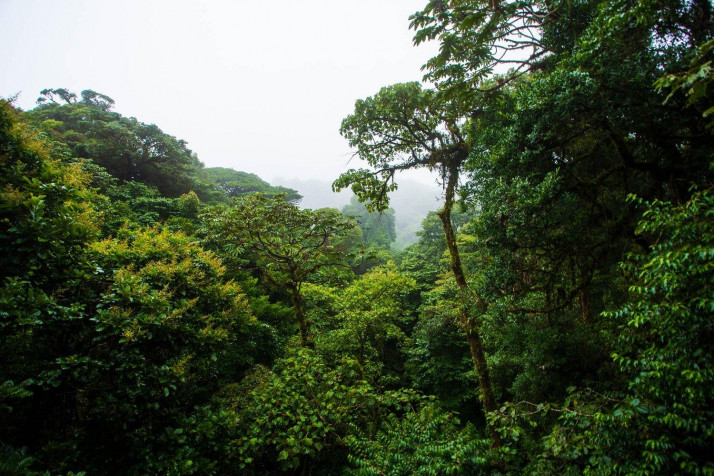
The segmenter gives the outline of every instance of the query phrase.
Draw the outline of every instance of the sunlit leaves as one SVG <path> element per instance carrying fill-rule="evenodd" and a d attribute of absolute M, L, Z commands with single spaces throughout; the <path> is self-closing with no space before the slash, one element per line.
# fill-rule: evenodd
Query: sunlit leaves
<path fill-rule="evenodd" d="M 203 404 L 223 383 L 235 381 L 252 361 L 252 334 L 261 332 L 239 287 L 224 278 L 224 269 L 219 258 L 202 248 L 191 238 L 167 228 L 145 230 L 125 228 L 117 236 L 92 244 L 92 251 L 105 276 L 96 280 L 102 290 L 92 322 L 94 327 L 91 358 L 83 362 L 74 378 L 80 382 L 79 389 L 92 397 L 85 400 L 86 424 L 104 430 L 101 434 L 90 433 L 90 437 L 126 454 L 114 459 L 125 466 L 150 464 L 159 472 L 169 467 L 162 460 L 176 458 L 180 448 L 172 437 L 164 441 L 164 433 L 176 431 L 192 405 Z M 145 460 L 149 445 L 155 461 Z"/>

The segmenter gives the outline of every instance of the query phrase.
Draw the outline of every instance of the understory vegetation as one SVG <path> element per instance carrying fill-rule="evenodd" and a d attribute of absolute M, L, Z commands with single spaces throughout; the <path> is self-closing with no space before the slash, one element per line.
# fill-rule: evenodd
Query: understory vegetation
<path fill-rule="evenodd" d="M 204 166 L 183 140 L 114 111 L 112 98 L 91 90 L 44 89 L 34 110 L 21 111 L 8 99 L 0 102 L 0 473 L 5 474 L 500 474 L 714 474 L 714 106 L 713 102 L 714 14 L 710 0 L 625 0 L 515 1 L 433 0 L 410 18 L 415 42 L 438 41 L 439 53 L 424 66 L 425 81 L 390 85 L 359 101 L 340 129 L 364 166 L 335 177 L 334 190 L 351 189 L 355 198 L 343 209 L 301 209 L 299 191 L 270 185 L 253 174 Z M 400 170 L 429 169 L 443 189 L 443 205 L 424 219 L 418 242 L 397 253 L 390 247 L 397 234 L 388 194 L 397 188 Z"/>

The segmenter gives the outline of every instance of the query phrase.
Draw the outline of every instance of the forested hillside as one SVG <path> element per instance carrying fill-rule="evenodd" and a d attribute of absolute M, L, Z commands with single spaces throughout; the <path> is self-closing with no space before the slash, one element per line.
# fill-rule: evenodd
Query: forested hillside
<path fill-rule="evenodd" d="M 7 98 L 0 105 L 0 474 L 629 474 L 714 474 L 714 145 L 713 96 L 714 14 L 710 0 L 675 1 L 585 0 L 575 2 L 432 0 L 410 18 L 415 42 L 438 41 L 439 53 L 424 66 L 425 81 L 387 85 L 357 103 L 339 129 L 362 166 L 335 177 L 334 190 L 350 189 L 356 197 L 341 210 L 300 208 L 297 190 L 268 184 L 256 175 L 223 168 L 205 168 L 183 140 L 113 110 L 114 100 L 93 90 L 43 89 L 35 108 L 23 112 Z M 395 253 L 395 219 L 388 202 L 403 170 L 427 169 L 442 186 L 442 202 L 424 219 L 415 244 Z"/>

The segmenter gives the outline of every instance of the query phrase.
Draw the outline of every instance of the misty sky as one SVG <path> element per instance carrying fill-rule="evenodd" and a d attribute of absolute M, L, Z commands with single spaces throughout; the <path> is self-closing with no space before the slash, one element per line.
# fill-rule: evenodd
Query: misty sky
<path fill-rule="evenodd" d="M 269 181 L 276 177 L 318 178 L 332 181 L 346 168 L 362 166 L 357 159 L 347 165 L 351 154 L 347 143 L 339 134 L 340 121 L 353 110 L 354 100 L 374 94 L 384 85 L 421 79 L 420 67 L 436 50 L 436 45 L 412 46 L 413 31 L 408 30 L 408 16 L 424 6 L 427 0 L 316 0 L 210 1 L 149 0 L 139 1 L 80 0 L 0 0 L 0 98 L 21 93 L 16 104 L 24 109 L 33 107 L 41 89 L 63 87 L 76 93 L 89 88 L 114 98 L 118 112 L 158 126 L 165 132 L 185 140 L 207 166 L 223 166 L 254 173 Z"/>

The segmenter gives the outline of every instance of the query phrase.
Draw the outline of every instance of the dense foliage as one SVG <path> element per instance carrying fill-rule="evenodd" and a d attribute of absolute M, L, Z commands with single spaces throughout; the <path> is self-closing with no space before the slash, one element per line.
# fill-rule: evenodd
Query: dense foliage
<path fill-rule="evenodd" d="M 184 142 L 151 125 L 112 111 L 113 99 L 92 90 L 43 89 L 36 108 L 22 112 L 3 99 L 0 106 L 0 474 L 269 474 L 714 474 L 714 354 L 714 235 L 712 62 L 714 53 L 714 11 L 709 0 L 643 2 L 631 0 L 529 1 L 432 0 L 411 18 L 416 43 L 438 41 L 440 52 L 423 67 L 430 87 L 418 82 L 390 85 L 357 103 L 340 130 L 365 165 L 340 175 L 333 188 L 351 188 L 356 197 L 341 211 L 300 209 L 298 191 L 270 185 L 252 174 L 221 168 L 205 169 Z M 443 187 L 443 204 L 424 219 L 418 242 L 397 254 L 391 247 L 398 233 L 388 201 L 402 170 L 430 170 Z"/>

